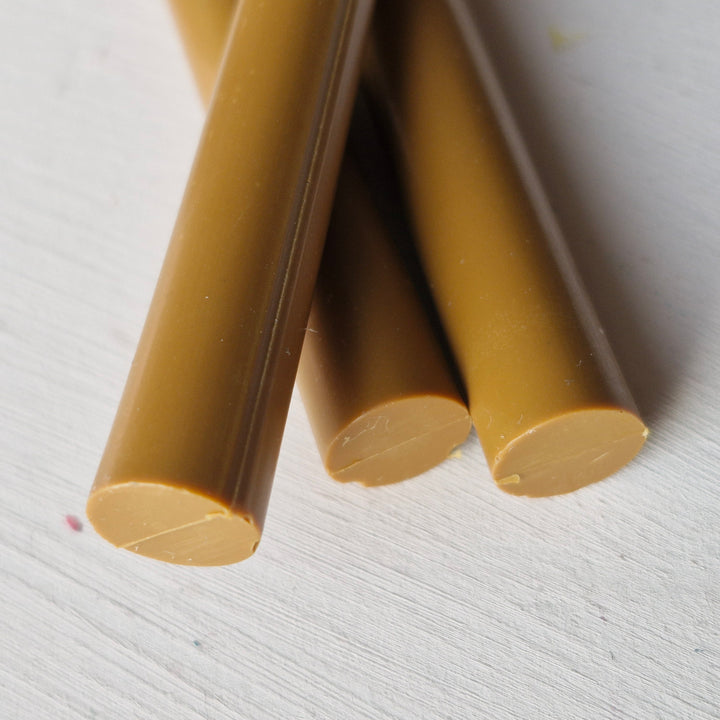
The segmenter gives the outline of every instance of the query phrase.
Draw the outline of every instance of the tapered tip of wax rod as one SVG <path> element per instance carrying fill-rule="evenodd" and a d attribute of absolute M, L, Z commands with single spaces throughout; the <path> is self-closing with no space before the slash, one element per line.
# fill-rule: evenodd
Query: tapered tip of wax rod
<path fill-rule="evenodd" d="M 198 493 L 163 482 L 123 482 L 99 488 L 91 493 L 87 506 L 87 517 L 100 535 L 116 546 L 154 559 L 177 564 L 203 566 L 225 565 L 242 561 L 254 553 L 262 533 L 252 516 L 235 513 L 218 501 Z"/>
<path fill-rule="evenodd" d="M 368 486 L 389 484 L 416 476 L 430 469 L 444 460 L 467 438 L 471 428 L 471 420 L 465 405 L 455 399 L 441 396 L 419 395 L 390 401 L 376 405 L 344 427 L 329 446 L 325 459 L 326 470 L 334 479 L 345 482 L 356 481 Z"/>
<path fill-rule="evenodd" d="M 626 410 L 614 408 L 590 408 L 562 414 L 532 428 L 512 441 L 497 458 L 492 468 L 493 477 L 501 489 L 511 494 L 539 497 L 568 493 L 608 477 L 632 460 L 642 447 L 648 435 L 648 429 L 635 414 Z"/>

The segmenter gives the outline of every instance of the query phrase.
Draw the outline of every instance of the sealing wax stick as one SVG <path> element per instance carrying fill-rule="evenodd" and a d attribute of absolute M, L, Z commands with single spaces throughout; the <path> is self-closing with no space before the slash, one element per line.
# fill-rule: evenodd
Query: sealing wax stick
<path fill-rule="evenodd" d="M 88 517 L 97 530 L 115 545 L 155 558 L 181 564 L 216 565 L 240 561 L 253 553 L 259 541 L 296 370 L 356 85 L 359 59 L 372 2 L 352 0 L 283 0 L 281 4 L 244 0 L 237 7 L 213 98 L 171 241 L 113 428 L 88 503 Z"/>
<path fill-rule="evenodd" d="M 421 473 L 445 459 L 455 447 L 465 440 L 471 428 L 470 419 L 409 275 L 351 154 L 346 153 L 303 349 L 298 380 L 303 400 L 327 472 L 337 480 L 376 485 L 399 481 Z"/>
<path fill-rule="evenodd" d="M 606 477 L 631 460 L 642 446 L 647 434 L 566 254 L 537 214 L 548 210 L 531 202 L 485 90 L 479 82 L 478 54 L 479 38 L 468 21 L 459 26 L 448 0 L 388 0 L 378 5 L 374 33 L 376 80 L 388 103 L 401 148 L 399 152 L 421 258 L 439 312 L 467 388 L 470 411 L 495 481 L 506 492 L 535 496 L 565 493 Z"/>
<path fill-rule="evenodd" d="M 382 160 L 382 149 L 367 103 L 358 102 L 348 144 L 362 157 L 362 173 L 348 150 L 341 172 L 299 367 L 298 381 L 306 410 L 327 472 L 335 479 L 373 485 L 392 483 L 421 473 L 445 459 L 452 450 L 466 439 L 472 424 L 430 322 L 424 312 L 408 269 L 404 266 L 390 230 L 373 203 L 368 183 L 388 184 L 390 175 Z M 227 5 L 202 2 L 199 6 L 184 0 L 172 0 L 179 29 L 202 97 L 209 97 L 214 79 L 213 60 L 219 56 L 203 28 L 214 27 L 216 43 L 222 42 Z M 199 7 L 203 7 L 203 25 L 194 20 Z"/>

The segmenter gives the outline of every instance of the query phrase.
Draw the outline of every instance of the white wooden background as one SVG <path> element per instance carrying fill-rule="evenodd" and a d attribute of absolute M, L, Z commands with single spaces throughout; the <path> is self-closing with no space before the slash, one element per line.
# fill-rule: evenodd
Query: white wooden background
<path fill-rule="evenodd" d="M 494 488 L 475 438 L 464 445 L 461 456 L 419 478 L 379 490 L 340 485 L 324 477 L 299 401 L 291 410 L 264 538 L 256 555 L 244 564 L 218 569 L 175 568 L 116 550 L 99 538 L 83 518 L 84 504 L 123 385 L 188 171 L 203 116 L 165 3 L 145 0 L 0 0 L 0 719 L 326 718 L 331 719 L 720 718 L 720 344 L 718 328 L 720 252 L 720 4 L 714 0 L 478 0 L 478 13 L 491 34 L 489 47 L 599 313 L 653 434 L 638 460 L 609 480 L 566 497 L 531 501 L 510 497 Z M 66 526 L 66 513 L 82 519 L 82 533 Z"/>

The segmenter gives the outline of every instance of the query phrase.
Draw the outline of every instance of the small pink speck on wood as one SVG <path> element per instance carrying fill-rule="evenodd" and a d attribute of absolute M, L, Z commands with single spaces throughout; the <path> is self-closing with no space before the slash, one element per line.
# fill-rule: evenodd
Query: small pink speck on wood
<path fill-rule="evenodd" d="M 83 528 L 81 521 L 74 515 L 65 515 L 65 521 L 67 525 L 72 531 L 77 532 L 81 532 Z"/>

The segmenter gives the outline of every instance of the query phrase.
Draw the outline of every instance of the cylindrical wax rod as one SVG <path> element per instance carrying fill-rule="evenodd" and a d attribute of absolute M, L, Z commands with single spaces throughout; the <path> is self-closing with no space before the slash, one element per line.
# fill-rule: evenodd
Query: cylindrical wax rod
<path fill-rule="evenodd" d="M 363 157 L 363 175 L 348 154 L 342 168 L 301 359 L 298 378 L 303 400 L 326 469 L 334 479 L 375 485 L 393 482 L 417 475 L 439 463 L 468 436 L 471 420 L 407 271 L 394 245 L 389 231 L 372 202 L 366 182 L 390 182 L 379 156 L 381 152 L 369 111 L 357 112 L 351 128 L 351 144 Z M 211 69 L 216 53 L 194 21 L 195 8 L 185 0 L 173 0 L 179 27 L 198 84 L 204 67 Z M 220 43 L 225 4 L 205 8 L 204 25 L 216 28 Z M 211 84 L 214 77 L 211 72 L 204 76 Z M 202 97 L 210 96 L 199 83 Z"/>
<path fill-rule="evenodd" d="M 648 434 L 635 409 L 610 351 L 562 247 L 549 244 L 548 225 L 540 222 L 538 208 L 547 216 L 547 207 L 534 208 L 478 75 L 479 40 L 468 24 L 463 33 L 447 0 L 387 0 L 378 6 L 374 33 L 377 67 L 401 146 L 400 156 L 421 259 L 446 331 L 466 385 L 472 417 L 496 483 L 509 493 L 537 496 L 567 492 L 605 477 L 633 459 Z"/>
<path fill-rule="evenodd" d="M 249 557 L 259 541 L 309 309 L 357 79 L 358 62 L 372 5 L 371 0 L 285 0 L 281 3 L 245 0 L 237 7 L 216 88 L 167 255 L 113 428 L 88 503 L 88 517 L 101 535 L 120 547 L 170 562 L 205 565 L 227 564 Z"/>
<path fill-rule="evenodd" d="M 376 485 L 398 481 L 417 475 L 440 462 L 469 435 L 471 422 L 412 281 L 391 238 L 388 229 L 373 204 L 369 189 L 350 156 L 346 154 L 318 279 L 298 375 L 302 396 L 326 470 L 337 480 Z"/>

